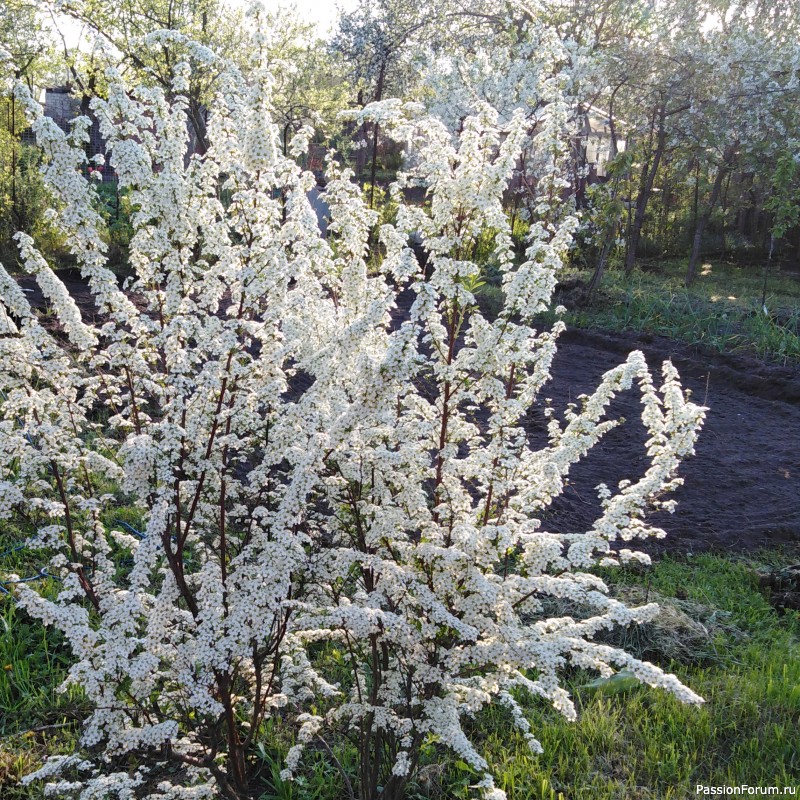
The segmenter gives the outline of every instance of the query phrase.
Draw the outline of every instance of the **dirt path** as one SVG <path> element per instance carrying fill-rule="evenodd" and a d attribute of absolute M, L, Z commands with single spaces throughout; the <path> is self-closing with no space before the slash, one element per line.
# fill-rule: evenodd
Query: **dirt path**
<path fill-rule="evenodd" d="M 698 350 L 660 337 L 595 333 L 575 330 L 563 334 L 553 368 L 553 378 L 543 393 L 559 412 L 580 394 L 592 392 L 604 372 L 621 362 L 632 349 L 642 349 L 656 373 L 665 358 L 672 358 L 694 399 L 710 407 L 694 456 L 681 469 L 686 483 L 673 495 L 679 504 L 675 515 L 659 514 L 651 519 L 671 535 L 657 548 L 692 553 L 703 549 L 744 550 L 782 542 L 800 543 L 800 370 L 766 364 L 752 359 Z M 560 532 L 586 530 L 598 516 L 600 507 L 594 487 L 602 481 L 613 488 L 620 479 L 637 477 L 645 468 L 643 428 L 639 420 L 641 409 L 637 390 L 617 396 L 610 415 L 624 417 L 628 422 L 609 433 L 584 461 L 573 468 L 567 490 L 552 506 L 545 517 L 545 528 Z M 75 269 L 62 276 L 88 322 L 94 315 L 91 295 Z M 544 441 L 545 421 L 541 408 L 534 408 L 527 419 L 532 440 Z M 33 305 L 43 307 L 45 302 L 33 278 L 19 279 Z M 407 315 L 411 297 L 402 297 L 394 324 Z"/>

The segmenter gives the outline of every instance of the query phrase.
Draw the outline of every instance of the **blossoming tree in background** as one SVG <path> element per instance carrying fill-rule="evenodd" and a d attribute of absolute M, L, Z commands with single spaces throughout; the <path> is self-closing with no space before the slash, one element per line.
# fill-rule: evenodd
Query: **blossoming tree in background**
<path fill-rule="evenodd" d="M 417 107 L 392 100 L 366 107 L 361 116 L 408 145 L 416 164 L 392 189 L 398 208 L 394 223 L 380 226 L 348 173 L 331 157 L 325 198 L 331 217 L 326 240 L 306 196 L 315 179 L 296 165 L 311 132 L 302 130 L 285 156 L 269 111 L 272 77 L 259 33 L 252 38 L 253 64 L 243 72 L 187 42 L 194 59 L 221 71 L 204 154 L 187 159 L 186 91 L 191 66 L 178 65 L 171 90 L 131 88 L 110 65 L 107 99 L 94 101 L 116 172 L 133 206 L 132 278 L 123 291 L 109 269 L 92 185 L 81 175 L 86 120 L 65 136 L 19 87 L 43 152 L 57 219 L 96 301 L 96 321 L 88 322 L 28 237 L 17 237 L 22 258 L 55 311 L 57 326 L 45 327 L 11 276 L 0 270 L 0 516 L 31 528 L 30 544 L 50 552 L 49 570 L 63 581 L 56 597 L 19 583 L 17 601 L 34 617 L 63 631 L 75 655 L 68 682 L 81 687 L 92 707 L 76 755 L 51 759 L 31 779 L 47 780 L 51 796 L 91 798 L 245 798 L 257 795 L 256 759 L 270 722 L 294 726 L 297 739 L 286 755 L 284 780 L 302 770 L 303 747 L 314 741 L 345 772 L 336 754 L 349 738 L 356 746 L 357 772 L 343 776 L 343 792 L 367 800 L 401 798 L 427 744 L 436 742 L 442 757 L 458 756 L 477 773 L 477 789 L 499 799 L 489 766 L 461 726 L 463 718 L 497 702 L 537 752 L 541 749 L 519 703 L 520 692 L 540 697 L 572 719 L 576 711 L 558 676 L 570 665 L 609 675 L 621 668 L 692 703 L 702 701 L 673 676 L 593 639 L 605 628 L 650 620 L 657 607 L 629 608 L 611 597 L 591 566 L 647 557 L 626 548 L 629 541 L 662 534 L 643 519 L 679 481 L 675 471 L 696 440 L 704 410 L 687 401 L 670 363 L 656 387 L 641 353 L 632 353 L 579 407 L 549 418 L 547 446 L 533 448 L 524 419 L 546 385 L 561 326 L 537 332 L 534 317 L 546 308 L 576 223 L 560 193 L 568 135 L 562 114 L 551 113 L 539 124 L 538 200 L 524 258 L 515 260 L 503 196 L 528 133 L 523 114 L 502 127 L 489 106 L 477 106 L 458 137 Z M 648 467 L 613 491 L 602 486 L 603 512 L 590 531 L 548 533 L 537 518 L 563 489 L 569 470 L 615 423 L 603 415 L 616 394 L 635 385 L 641 393 Z M 471 260 L 475 242 L 490 233 L 503 280 L 505 307 L 494 321 L 482 316 L 474 299 L 482 267 Z M 114 509 L 133 504 L 141 511 L 141 531 L 122 530 Z M 413 233 L 430 254 L 427 274 L 421 271 L 409 243 Z M 425 186 L 425 204 L 405 202 L 405 186 Z M 553 598 L 569 603 L 571 615 L 552 617 L 546 609 Z M 150 47 L 177 33 L 151 35 Z"/>

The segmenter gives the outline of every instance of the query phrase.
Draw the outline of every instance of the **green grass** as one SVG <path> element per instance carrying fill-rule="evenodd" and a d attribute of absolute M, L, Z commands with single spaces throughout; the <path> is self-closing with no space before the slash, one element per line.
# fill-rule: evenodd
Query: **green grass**
<path fill-rule="evenodd" d="M 763 359 L 784 363 L 800 362 L 800 278 L 780 273 L 774 265 L 769 275 L 765 314 L 761 304 L 763 273 L 758 267 L 742 267 L 718 262 L 702 264 L 695 283 L 689 288 L 684 287 L 685 262 L 681 260 L 663 260 L 649 265 L 645 271 L 636 270 L 629 280 L 620 269 L 607 272 L 599 291 L 589 304 L 582 307 L 568 306 L 567 323 L 578 327 L 650 333 L 709 347 L 715 350 L 753 354 Z M 562 276 L 562 281 L 572 276 L 588 281 L 590 273 L 585 271 Z"/>
<path fill-rule="evenodd" d="M 637 800 L 677 800 L 695 796 L 695 784 L 793 786 L 800 784 L 800 754 L 797 747 L 800 700 L 800 612 L 776 613 L 758 574 L 800 561 L 797 551 L 773 551 L 750 556 L 701 555 L 661 559 L 652 569 L 615 568 L 602 571 L 614 593 L 633 602 L 659 601 L 665 611 L 654 623 L 616 632 L 610 640 L 673 671 L 707 701 L 701 708 L 684 706 L 661 691 L 633 685 L 615 693 L 587 686 L 593 675 L 575 671 L 567 680 L 579 710 L 579 722 L 569 723 L 539 701 L 521 698 L 545 753 L 534 756 L 512 729 L 506 712 L 498 708 L 484 712 L 470 724 L 510 800 Z M 2 721 L 0 747 L 0 798 L 22 800 L 40 797 L 37 787 L 21 787 L 16 780 L 38 764 L 45 752 L 67 752 L 77 736 L 73 721 L 83 710 L 78 696 L 55 693 L 69 661 L 59 636 L 41 629 L 7 599 L 0 601 L 0 667 L 0 699 Z M 427 764 L 408 793 L 410 798 L 469 798 L 477 776 L 432 743 L 426 754 Z M 322 753 L 315 753 L 301 781 L 286 786 L 276 777 L 280 767 L 278 752 L 268 741 L 264 757 L 266 777 L 272 772 L 274 789 L 267 797 L 334 798 L 339 778 Z M 33 555 L 24 552 L 12 555 L 17 572 L 35 565 Z M 348 770 L 353 768 L 352 753 L 337 749 Z"/>
<path fill-rule="evenodd" d="M 762 593 L 754 567 L 790 563 L 790 554 L 766 554 L 758 564 L 722 556 L 709 555 L 664 560 L 649 572 L 622 570 L 608 571 L 606 577 L 622 595 L 646 581 L 646 592 L 685 617 L 705 619 L 706 642 L 699 636 L 691 655 L 686 654 L 680 661 L 657 655 L 658 636 L 649 638 L 646 656 L 672 671 L 707 700 L 702 708 L 684 706 L 662 692 L 638 686 L 614 695 L 586 689 L 588 675 L 574 675 L 570 682 L 579 710 L 579 722 L 569 723 L 538 705 L 530 706 L 529 717 L 545 751 L 540 757 L 530 753 L 522 739 L 509 733 L 508 720 L 500 710 L 482 714 L 474 729 L 481 732 L 500 785 L 512 800 L 574 798 L 597 800 L 631 800 L 635 798 L 682 798 L 695 796 L 695 784 L 789 786 L 800 785 L 800 756 L 796 745 L 800 706 L 800 615 L 795 611 L 780 617 Z M 452 765 L 438 781 L 439 797 L 468 797 L 468 780 Z M 629 631 L 617 638 L 634 652 L 642 635 Z M 674 652 L 668 626 L 661 631 L 661 646 L 668 653 Z"/>
<path fill-rule="evenodd" d="M 33 620 L 5 594 L 0 594 L 0 799 L 5 800 L 24 800 L 41 797 L 39 787 L 21 787 L 19 778 L 37 768 L 45 755 L 71 752 L 77 738 L 80 722 L 88 712 L 79 690 L 73 688 L 59 693 L 58 688 L 66 676 L 70 661 L 70 652 L 61 634 L 51 629 L 47 630 L 37 621 Z M 35 576 L 47 560 L 43 551 L 19 550 L 9 553 L 5 551 L 24 541 L 24 533 L 8 526 L 0 529 L 0 553 L 6 553 L 0 560 L 0 581 L 12 572 L 24 577 Z M 59 585 L 52 579 L 43 579 L 37 585 L 47 594 L 54 597 Z"/>

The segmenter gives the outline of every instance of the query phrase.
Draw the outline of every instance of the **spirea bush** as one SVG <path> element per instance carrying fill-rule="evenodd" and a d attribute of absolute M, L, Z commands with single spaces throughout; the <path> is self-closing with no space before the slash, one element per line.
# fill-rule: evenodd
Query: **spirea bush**
<path fill-rule="evenodd" d="M 364 800 L 400 798 L 424 750 L 464 760 L 476 773 L 476 790 L 494 800 L 503 796 L 461 722 L 491 704 L 502 704 L 535 753 L 541 748 L 519 703 L 522 693 L 542 698 L 572 720 L 577 713 L 559 677 L 570 666 L 610 675 L 622 668 L 692 704 L 702 701 L 672 675 L 593 639 L 606 628 L 650 620 L 656 606 L 630 608 L 611 597 L 591 567 L 645 556 L 625 547 L 630 541 L 665 534 L 646 525 L 644 514 L 680 482 L 675 472 L 696 441 L 704 410 L 688 401 L 669 362 L 657 387 L 638 351 L 605 375 L 595 392 L 548 423 L 546 447 L 532 448 L 524 419 L 547 383 L 561 325 L 537 332 L 533 318 L 547 306 L 576 222 L 563 195 L 562 164 L 568 147 L 567 102 L 553 98 L 537 120 L 538 204 L 523 262 L 516 263 L 503 196 L 530 127 L 520 114 L 502 125 L 491 108 L 479 107 L 457 138 L 417 107 L 388 100 L 363 111 L 408 148 L 413 168 L 394 186 L 395 222 L 378 227 L 350 173 L 330 158 L 324 198 L 331 212 L 326 239 L 307 197 L 315 179 L 297 166 L 310 132 L 300 132 L 285 157 L 269 112 L 272 76 L 256 34 L 249 72 L 217 61 L 218 91 L 208 122 L 210 148 L 189 158 L 185 92 L 191 65 L 178 65 L 172 93 L 130 86 L 109 66 L 107 98 L 94 101 L 115 170 L 133 208 L 130 259 L 135 276 L 121 289 L 108 267 L 94 187 L 82 175 L 87 119 L 66 136 L 18 86 L 46 161 L 44 175 L 59 204 L 53 211 L 95 300 L 95 317 L 83 314 L 28 237 L 17 235 L 21 258 L 53 308 L 56 321 L 45 326 L 12 277 L 0 269 L 0 518 L 30 527 L 30 544 L 51 553 L 48 570 L 61 579 L 57 596 L 17 583 L 16 601 L 32 616 L 64 632 L 75 658 L 66 683 L 80 685 L 91 707 L 76 754 L 51 759 L 28 780 L 45 780 L 48 797 L 188 800 L 257 797 L 256 756 L 271 723 L 294 730 L 282 778 L 302 772 L 304 747 L 311 746 L 334 761 L 346 737 L 355 744 L 357 770 L 342 780 L 347 792 Z M 617 423 L 604 416 L 616 393 L 635 386 L 641 394 L 647 468 L 614 491 L 600 486 L 604 511 L 589 531 L 549 533 L 537 518 L 562 491 L 570 469 Z M 471 260 L 475 241 L 490 232 L 503 281 L 505 307 L 493 322 L 481 316 L 474 298 L 481 268 Z M 119 506 L 137 506 L 143 523 L 136 533 L 114 520 Z M 426 186 L 424 205 L 405 203 L 403 186 Z M 572 615 L 551 618 L 546 611 L 552 597 L 570 604 Z M 431 254 L 422 272 L 410 246 L 412 235 Z M 192 58 L 213 62 L 213 54 L 195 46 Z"/>

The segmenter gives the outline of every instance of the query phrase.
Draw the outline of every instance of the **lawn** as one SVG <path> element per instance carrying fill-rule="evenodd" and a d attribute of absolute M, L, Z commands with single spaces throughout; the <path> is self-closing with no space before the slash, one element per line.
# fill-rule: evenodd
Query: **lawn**
<path fill-rule="evenodd" d="M 577 306 L 567 302 L 566 322 L 575 326 L 617 331 L 631 331 L 654 334 L 709 347 L 716 350 L 745 353 L 780 363 L 797 363 L 800 359 L 800 275 L 779 271 L 773 264 L 768 275 L 766 301 L 762 306 L 763 270 L 756 266 L 744 267 L 718 261 L 704 262 L 693 285 L 687 289 L 684 285 L 685 261 L 675 259 L 646 263 L 628 279 L 620 269 L 609 270 L 598 293 L 586 304 Z M 568 285 L 576 279 L 588 282 L 589 271 L 563 274 L 562 282 Z"/>

